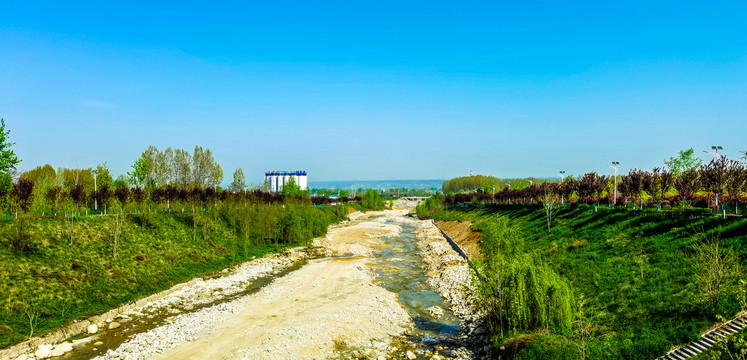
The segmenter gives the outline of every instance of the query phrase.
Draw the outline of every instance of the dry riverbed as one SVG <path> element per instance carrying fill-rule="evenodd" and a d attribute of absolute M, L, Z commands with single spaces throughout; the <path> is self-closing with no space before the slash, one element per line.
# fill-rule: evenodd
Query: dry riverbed
<path fill-rule="evenodd" d="M 316 250 L 297 249 L 242 264 L 213 276 L 194 279 L 163 292 L 90 319 L 74 323 L 52 334 L 0 351 L 0 359 L 41 359 L 64 353 L 56 359 L 216 359 L 319 359 L 352 358 L 385 359 L 402 358 L 438 359 L 449 358 L 470 359 L 487 357 L 479 326 L 473 324 L 464 286 L 470 283 L 469 270 L 465 261 L 454 252 L 431 222 L 412 219 L 405 216 L 415 205 L 398 202 L 394 210 L 351 214 L 349 221 L 331 227 L 326 237 L 315 240 Z M 454 313 L 467 321 L 454 338 L 457 343 L 447 347 L 426 348 L 407 340 L 414 327 L 413 319 L 400 302 L 397 294 L 384 288 L 375 270 L 382 271 L 375 255 L 393 246 L 381 239 L 399 237 L 404 224 L 415 228 L 417 244 L 421 251 L 430 286 L 442 296 Z M 90 330 L 91 335 L 66 345 L 64 339 Z M 267 286 L 257 287 L 258 279 L 267 278 Z M 435 307 L 431 310 L 437 313 L 444 310 Z"/>

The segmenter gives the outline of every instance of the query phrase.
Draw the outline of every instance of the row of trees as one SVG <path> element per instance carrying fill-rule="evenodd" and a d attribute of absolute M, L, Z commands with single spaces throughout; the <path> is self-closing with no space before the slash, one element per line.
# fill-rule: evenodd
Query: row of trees
<path fill-rule="evenodd" d="M 592 172 L 585 174 L 578 180 L 568 176 L 563 182 L 547 182 L 512 191 L 507 187 L 493 194 L 486 192 L 450 195 L 445 197 L 445 202 L 449 204 L 488 203 L 540 203 L 548 201 L 549 196 L 555 202 L 575 201 L 581 203 L 612 203 L 615 199 L 615 182 L 617 187 L 617 205 L 648 206 L 670 206 L 678 203 L 688 206 L 694 205 L 700 207 L 714 206 L 718 207 L 725 202 L 735 205 L 745 201 L 743 194 L 747 189 L 747 169 L 743 163 L 723 157 L 718 157 L 696 169 L 686 169 L 678 174 L 658 168 L 649 171 L 633 169 L 627 174 L 618 176 L 617 181 L 611 177 Z"/>
<path fill-rule="evenodd" d="M 128 173 L 131 184 L 140 187 L 147 189 L 163 187 L 167 185 L 172 185 L 181 189 L 215 187 L 223 181 L 223 170 L 215 160 L 210 149 L 204 149 L 199 146 L 195 146 L 194 151 L 191 155 L 188 150 L 168 148 L 161 152 L 156 146 L 151 146 L 141 154 L 132 166 L 132 172 Z"/>
<path fill-rule="evenodd" d="M 139 187 L 131 188 L 127 186 L 113 187 L 105 184 L 94 190 L 87 191 L 81 183 L 70 188 L 59 186 L 39 187 L 30 179 L 22 178 L 8 189 L 0 189 L 0 198 L 4 199 L 7 212 L 33 212 L 52 215 L 62 212 L 76 211 L 93 208 L 95 203 L 105 212 L 109 207 L 126 208 L 131 205 L 140 210 L 144 209 L 169 211 L 182 210 L 196 204 L 200 206 L 217 206 L 217 202 L 234 201 L 243 201 L 249 203 L 282 203 L 288 198 L 305 199 L 309 204 L 320 205 L 362 201 L 361 197 L 332 199 L 321 197 L 310 198 L 303 193 L 288 194 L 284 193 L 274 194 L 257 190 L 249 192 L 234 192 L 209 187 L 205 188 L 196 187 L 189 189 L 182 189 L 169 185 L 147 191 Z"/>
<path fill-rule="evenodd" d="M 443 183 L 442 189 L 444 193 L 457 192 L 464 190 L 465 191 L 474 191 L 480 189 L 501 188 L 501 181 L 497 178 L 493 176 L 477 175 L 471 176 L 459 177 L 448 180 Z"/>

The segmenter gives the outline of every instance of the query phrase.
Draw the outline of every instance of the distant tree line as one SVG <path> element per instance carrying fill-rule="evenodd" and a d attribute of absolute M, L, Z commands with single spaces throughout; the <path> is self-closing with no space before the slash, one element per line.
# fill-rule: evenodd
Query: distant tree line
<path fill-rule="evenodd" d="M 659 208 L 678 206 L 684 207 L 719 208 L 727 205 L 737 211 L 737 205 L 747 202 L 744 194 L 747 189 L 747 169 L 743 162 L 720 156 L 705 164 L 701 164 L 694 168 L 692 163 L 684 167 L 675 167 L 675 171 L 657 167 L 650 171 L 635 169 L 617 177 L 617 186 L 616 205 L 642 208 L 655 206 Z M 612 204 L 615 199 L 615 180 L 613 176 L 600 175 L 595 172 L 585 174 L 578 179 L 569 176 L 561 182 L 546 182 L 521 189 L 511 189 L 505 187 L 493 194 L 486 191 L 448 195 L 444 197 L 445 204 L 506 203 L 524 203 L 535 204 L 547 202 L 549 197 L 556 203 L 571 201 L 586 204 Z"/>

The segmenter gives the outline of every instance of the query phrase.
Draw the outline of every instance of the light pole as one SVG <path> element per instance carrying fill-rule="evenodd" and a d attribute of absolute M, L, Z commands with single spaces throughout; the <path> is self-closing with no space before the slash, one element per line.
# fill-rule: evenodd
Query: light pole
<path fill-rule="evenodd" d="M 509 199 L 509 204 L 511 204 L 511 196 L 510 192 L 511 188 L 511 183 L 509 182 L 507 183 L 509 192 L 508 194 L 509 198 L 508 201 Z"/>
<path fill-rule="evenodd" d="M 92 172 L 94 179 L 94 192 L 95 210 L 95 214 L 99 213 L 98 212 L 97 201 L 98 196 L 97 191 L 97 169 L 93 169 Z"/>
<path fill-rule="evenodd" d="M 564 182 L 565 172 L 564 170 L 560 170 L 559 173 L 560 178 L 561 176 L 561 187 L 563 182 Z M 564 197 L 561 191 L 561 204 L 564 205 Z"/>
<path fill-rule="evenodd" d="M 607 165 L 610 167 L 614 169 L 614 188 L 613 203 L 613 207 L 616 206 L 617 185 L 617 174 L 619 162 L 613 160 L 612 165 Z"/>
<path fill-rule="evenodd" d="M 710 151 L 704 150 L 704 152 L 714 155 L 714 159 L 717 159 L 718 157 L 718 152 L 719 150 L 723 150 L 723 147 L 720 145 L 713 145 L 712 144 L 711 149 L 715 151 Z"/>
<path fill-rule="evenodd" d="M 716 160 L 718 157 L 718 152 L 719 150 L 723 150 L 723 147 L 720 145 L 713 145 L 712 144 L 711 149 L 715 151 L 712 152 L 703 150 L 705 151 L 704 152 L 715 155 L 714 156 L 714 160 Z M 718 196 L 718 194 L 715 194 L 715 204 L 717 209 L 719 209 Z"/>

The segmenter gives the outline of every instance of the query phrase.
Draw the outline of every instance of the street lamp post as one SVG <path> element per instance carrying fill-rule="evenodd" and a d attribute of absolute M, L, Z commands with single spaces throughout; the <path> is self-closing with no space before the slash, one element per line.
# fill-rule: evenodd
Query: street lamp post
<path fill-rule="evenodd" d="M 619 162 L 613 160 L 612 165 L 607 165 L 610 167 L 614 169 L 614 188 L 613 203 L 613 207 L 616 206 L 617 186 L 617 174 Z"/>
<path fill-rule="evenodd" d="M 723 147 L 720 145 L 713 145 L 712 144 L 711 149 L 715 151 L 710 151 L 704 150 L 704 152 L 714 155 L 714 159 L 717 159 L 718 157 L 718 152 L 719 150 L 723 150 Z"/>
<path fill-rule="evenodd" d="M 717 160 L 719 155 L 718 156 L 718 151 L 723 149 L 724 148 L 720 145 L 712 145 L 711 148 L 714 151 L 710 151 L 704 150 L 704 152 L 714 155 L 714 160 Z M 716 193 L 715 198 L 715 204 L 717 209 L 719 209 L 718 196 Z"/>
<path fill-rule="evenodd" d="M 561 176 L 561 187 L 563 182 L 564 182 L 565 172 L 564 170 L 560 170 L 559 173 L 560 178 Z M 561 193 L 561 204 L 564 205 L 564 197 Z"/>
<path fill-rule="evenodd" d="M 94 192 L 95 210 L 95 214 L 99 213 L 98 212 L 97 200 L 98 196 L 97 191 L 97 169 L 93 169 L 92 172 L 94 179 Z"/>
<path fill-rule="evenodd" d="M 511 183 L 509 182 L 507 183 L 509 192 L 508 195 L 509 197 L 508 201 L 509 199 L 509 204 L 511 204 L 511 192 L 510 194 L 511 187 Z"/>

